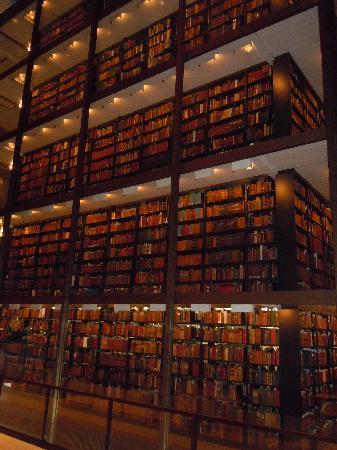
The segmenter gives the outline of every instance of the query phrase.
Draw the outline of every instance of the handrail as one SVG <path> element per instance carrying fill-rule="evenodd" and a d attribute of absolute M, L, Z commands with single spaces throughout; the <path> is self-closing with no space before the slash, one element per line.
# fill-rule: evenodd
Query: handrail
<path fill-rule="evenodd" d="M 46 389 L 46 396 L 44 414 L 42 442 L 48 442 L 44 440 L 46 436 L 48 413 L 50 398 L 52 391 L 105 400 L 109 403 L 107 422 L 106 449 L 109 449 L 111 429 L 111 422 L 113 417 L 112 408 L 114 402 L 125 405 L 144 408 L 150 410 L 164 413 L 184 416 L 192 419 L 191 445 L 191 449 L 197 449 L 196 445 L 198 440 L 199 426 L 202 421 L 215 422 L 221 424 L 254 429 L 254 430 L 277 434 L 283 436 L 290 436 L 310 440 L 316 449 L 317 442 L 331 443 L 337 444 L 337 438 L 326 437 L 305 432 L 284 428 L 272 427 L 230 419 L 190 412 L 178 409 L 169 408 L 116 398 L 82 391 L 75 389 L 43 383 L 31 382 L 13 377 L 2 375 L 0 379 L 0 385 L 7 382 L 19 383 Z"/>

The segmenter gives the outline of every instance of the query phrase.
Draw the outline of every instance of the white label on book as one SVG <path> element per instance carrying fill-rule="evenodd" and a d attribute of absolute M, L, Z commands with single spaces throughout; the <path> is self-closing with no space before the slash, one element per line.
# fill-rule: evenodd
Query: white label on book
<path fill-rule="evenodd" d="M 15 310 L 20 309 L 20 304 L 9 304 L 9 309 L 11 309 Z"/>
<path fill-rule="evenodd" d="M 114 310 L 115 312 L 122 311 L 130 311 L 130 304 L 115 304 L 114 306 Z"/>
<path fill-rule="evenodd" d="M 250 312 L 254 312 L 254 305 L 248 304 L 232 304 L 231 307 L 231 312 L 245 312 L 249 313 Z"/>
<path fill-rule="evenodd" d="M 211 304 L 191 304 L 191 309 L 192 311 L 205 312 L 210 312 L 211 310 Z"/>
<path fill-rule="evenodd" d="M 88 346 L 88 337 L 86 336 L 84 337 L 83 338 L 83 348 L 87 348 Z"/>

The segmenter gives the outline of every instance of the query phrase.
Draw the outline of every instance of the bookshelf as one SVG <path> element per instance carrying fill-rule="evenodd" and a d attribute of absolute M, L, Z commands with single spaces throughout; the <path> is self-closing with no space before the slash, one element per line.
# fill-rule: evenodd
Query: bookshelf
<path fill-rule="evenodd" d="M 294 170 L 282 171 L 276 178 L 277 200 L 277 232 L 280 239 L 284 238 L 285 231 L 283 227 L 287 225 L 288 244 L 286 248 L 280 249 L 283 258 L 289 256 L 289 261 L 292 261 L 290 267 L 280 266 L 282 269 L 279 275 L 280 281 L 280 286 L 292 286 L 303 289 L 334 289 L 334 269 L 332 245 L 332 230 L 331 211 L 327 201 L 304 179 Z M 291 202 L 291 208 L 288 207 Z"/>
<path fill-rule="evenodd" d="M 328 202 L 293 170 L 280 172 L 274 179 L 267 175 L 263 175 L 207 188 L 181 193 L 178 206 L 176 292 L 184 294 L 200 292 L 225 294 L 246 291 L 263 292 L 281 289 L 317 288 L 334 289 L 331 215 Z M 93 212 L 79 217 L 76 247 L 76 262 L 73 277 L 73 289 L 76 294 L 123 293 L 147 294 L 164 293 L 167 250 L 168 197 L 164 197 Z M 5 292 L 11 292 L 16 286 L 23 295 L 34 295 L 38 292 L 59 292 L 49 277 L 61 278 L 63 264 L 59 265 L 58 261 L 63 259 L 66 250 L 70 224 L 68 220 L 61 219 L 48 223 L 14 228 L 10 246 L 10 255 L 5 281 Z M 37 267 L 42 264 L 49 265 L 49 258 L 57 269 Z M 50 258 L 39 254 L 53 252 Z"/>
<path fill-rule="evenodd" d="M 131 79 L 139 75 L 145 70 L 147 62 L 147 29 L 145 29 L 140 32 L 130 37 L 125 39 L 122 43 L 122 58 L 121 71 L 122 69 L 121 80 L 126 81 Z"/>
<path fill-rule="evenodd" d="M 45 194 L 45 186 L 47 177 L 50 155 L 50 147 L 46 147 L 23 155 L 21 159 L 21 172 L 19 182 L 19 190 L 17 198 L 18 202 L 26 200 L 29 200 L 41 197 Z"/>
<path fill-rule="evenodd" d="M 96 294 L 100 293 L 109 294 L 127 294 L 132 292 L 137 294 L 158 293 L 164 292 L 167 244 L 167 224 L 168 198 L 161 198 L 124 206 L 114 207 L 80 217 L 76 247 L 76 261 L 73 279 L 73 289 L 75 294 Z"/>
<path fill-rule="evenodd" d="M 4 274 L 4 293 L 8 295 L 14 295 L 20 297 L 27 297 L 55 295 L 56 296 L 62 294 L 64 282 L 64 272 L 69 241 L 70 233 L 70 218 L 63 218 L 30 225 L 14 227 L 12 231 L 7 266 L 7 270 Z"/>
<path fill-rule="evenodd" d="M 165 288 L 165 274 L 167 247 L 168 198 L 163 198 L 157 200 L 142 202 L 139 207 L 139 228 L 137 240 L 137 257 L 133 292 L 138 294 L 155 293 L 162 293 Z"/>
<path fill-rule="evenodd" d="M 87 148 L 85 175 L 85 183 L 89 185 L 103 183 L 115 178 L 152 169 L 169 163 L 171 147 L 173 114 L 173 100 L 167 100 L 158 104 L 117 119 L 103 126 L 91 129 L 89 133 L 89 144 Z"/>
<path fill-rule="evenodd" d="M 90 12 L 89 5 L 89 1 L 86 0 L 80 3 L 55 20 L 40 31 L 40 35 L 39 48 L 43 49 L 52 45 L 61 38 L 65 35 L 70 35 L 75 33 L 88 22 Z"/>
<path fill-rule="evenodd" d="M 22 167 L 19 182 L 18 202 L 32 200 L 55 194 L 61 192 L 70 191 L 74 186 L 75 180 L 77 159 L 79 140 L 79 136 L 69 137 L 69 138 L 22 155 L 21 160 Z"/>
<path fill-rule="evenodd" d="M 111 88 L 121 82 L 121 46 L 122 45 L 118 44 L 114 46 L 105 50 L 97 55 L 97 90 L 99 91 Z"/>
<path fill-rule="evenodd" d="M 214 187 L 203 191 L 197 191 L 181 195 L 179 203 L 178 248 L 178 268 L 177 291 L 185 293 L 199 291 L 228 293 L 246 291 L 263 291 L 275 289 L 277 284 L 277 252 L 274 229 L 275 219 L 275 189 L 273 180 L 265 175 L 248 180 L 245 180 Z"/>
<path fill-rule="evenodd" d="M 236 29 L 241 26 L 245 23 L 245 1 L 241 0 L 233 0 L 226 2 L 221 1 L 217 0 L 211 0 L 210 5 L 209 34 L 209 39 L 216 39 Z"/>
<path fill-rule="evenodd" d="M 69 191 L 73 189 L 75 185 L 76 168 L 77 164 L 77 158 L 79 147 L 79 136 L 75 136 L 65 140 L 64 140 L 51 146 L 50 151 L 50 155 L 48 175 L 47 183 L 45 192 L 48 196 L 59 192 Z"/>
<path fill-rule="evenodd" d="M 185 160 L 207 154 L 212 154 L 232 150 L 237 147 L 245 145 L 261 140 L 273 137 L 273 112 L 278 106 L 273 103 L 272 84 L 272 67 L 265 62 L 259 65 L 205 85 L 186 94 L 184 101 L 182 133 L 183 131 L 181 159 Z"/>
<path fill-rule="evenodd" d="M 208 4 L 207 0 L 199 0 L 189 5 L 186 6 L 185 21 L 185 51 L 189 51 L 202 45 L 206 42 L 207 38 L 208 24 Z"/>
<path fill-rule="evenodd" d="M 280 383 L 278 369 L 279 363 L 278 316 L 277 310 L 265 308 L 249 313 L 232 313 L 230 307 L 214 307 L 208 312 L 193 311 L 188 307 L 176 307 L 173 349 L 173 387 L 174 405 L 178 410 L 199 411 L 203 414 L 214 416 L 224 416 L 230 419 L 242 421 L 246 418 L 249 422 L 278 427 L 280 423 Z"/>
<path fill-rule="evenodd" d="M 289 53 L 276 57 L 273 65 L 274 69 L 273 88 L 274 101 L 281 105 L 275 112 L 275 132 L 276 136 L 294 135 L 309 130 L 319 128 L 325 125 L 325 118 L 324 105 L 308 81 L 299 67 Z"/>
<path fill-rule="evenodd" d="M 83 98 L 87 67 L 85 61 L 79 64 L 50 80 L 34 88 L 31 93 L 31 98 L 28 119 L 29 124 L 42 120 L 45 121 L 50 116 L 73 109 L 78 106 Z"/>
<path fill-rule="evenodd" d="M 300 332 L 300 336 L 301 384 L 301 395 L 303 415 L 305 416 L 305 427 L 313 426 L 315 416 L 318 412 L 317 406 L 319 403 L 316 397 L 317 394 L 336 394 L 337 369 L 336 364 L 336 316 L 311 312 L 306 312 L 302 311 L 299 316 Z"/>
<path fill-rule="evenodd" d="M 4 306 L 1 309 L 1 319 L 0 347 L 4 359 L 6 375 L 29 382 L 42 383 L 53 383 L 56 355 L 57 341 L 60 325 L 59 321 L 60 317 L 60 311 L 51 306 L 45 307 L 38 305 L 34 307 L 30 305 L 13 305 L 19 309 L 14 309 Z"/>
<path fill-rule="evenodd" d="M 285 132 L 294 134 L 294 130 L 290 123 L 293 109 L 289 96 L 285 99 L 279 95 L 280 80 L 290 87 L 290 80 L 286 62 L 290 57 L 286 55 L 275 59 L 273 67 L 266 62 L 197 88 L 184 95 L 181 127 L 182 143 L 180 154 L 181 162 L 229 151 L 234 152 L 236 148 L 272 138 Z M 121 117 L 89 130 L 85 158 L 84 181 L 85 185 L 108 183 L 113 179 L 170 165 L 173 127 L 173 98 Z M 19 201 L 41 198 L 45 195 L 72 190 L 74 184 L 75 170 L 78 148 L 78 135 L 24 155 L 18 197 Z M 307 92 L 311 92 L 311 98 L 316 98 L 317 105 L 321 105 L 316 95 L 312 91 L 303 89 L 303 96 Z M 285 124 L 289 125 L 285 131 Z M 45 182 L 46 170 L 48 174 Z M 306 87 L 304 82 L 300 85 Z M 323 114 L 321 108 L 319 114 Z"/>
<path fill-rule="evenodd" d="M 175 42 L 175 16 L 170 16 L 163 19 L 152 25 L 148 29 L 148 60 L 147 65 L 150 69 L 161 64 L 169 62 L 173 57 L 173 53 Z"/>
<path fill-rule="evenodd" d="M 136 246 L 138 223 L 138 217 L 139 209 L 138 205 L 131 206 L 117 208 L 110 212 L 109 245 L 109 250 L 106 263 L 106 276 L 104 286 L 104 292 L 131 293 L 131 281 L 133 280 L 135 259 L 136 255 Z"/>
<path fill-rule="evenodd" d="M 91 391 L 94 382 L 100 386 L 106 394 L 132 401 L 148 403 L 158 405 L 159 401 L 161 377 L 162 339 L 163 333 L 164 311 L 151 311 L 147 305 L 139 305 L 115 311 L 114 305 L 99 306 L 95 309 L 86 309 L 84 304 L 82 307 L 74 307 L 71 311 L 71 316 L 68 323 L 68 337 L 67 360 L 65 367 L 65 382 L 74 389 L 80 388 Z"/>

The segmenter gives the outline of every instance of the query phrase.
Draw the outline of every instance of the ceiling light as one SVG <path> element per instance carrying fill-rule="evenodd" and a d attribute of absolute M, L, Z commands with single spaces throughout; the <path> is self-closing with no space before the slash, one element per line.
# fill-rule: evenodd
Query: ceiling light
<path fill-rule="evenodd" d="M 35 15 L 35 11 L 31 10 L 25 14 L 24 19 L 32 24 L 34 23 Z"/>
<path fill-rule="evenodd" d="M 25 80 L 25 73 L 21 73 L 15 77 L 14 80 L 18 83 L 23 85 Z"/>
<path fill-rule="evenodd" d="M 256 166 L 254 162 L 250 159 L 243 159 L 245 160 L 236 161 L 231 164 L 232 168 L 232 172 L 238 171 L 241 170 L 250 170 L 254 168 Z"/>
<path fill-rule="evenodd" d="M 253 41 L 250 41 L 249 43 L 242 47 L 243 51 L 248 54 L 252 52 L 254 49 L 254 45 Z"/>

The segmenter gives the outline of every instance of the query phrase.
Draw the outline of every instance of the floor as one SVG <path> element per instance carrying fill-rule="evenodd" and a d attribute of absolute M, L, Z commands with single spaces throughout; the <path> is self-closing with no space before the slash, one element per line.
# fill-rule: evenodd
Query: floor
<path fill-rule="evenodd" d="M 40 447 L 37 447 L 12 438 L 2 434 L 0 434 L 0 449 L 3 450 L 41 450 Z"/>

